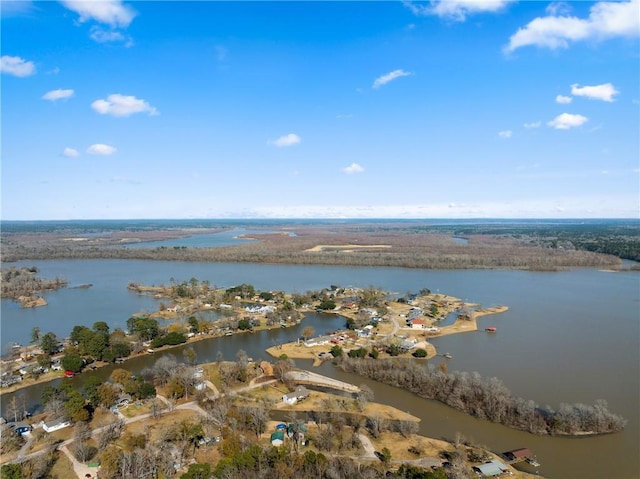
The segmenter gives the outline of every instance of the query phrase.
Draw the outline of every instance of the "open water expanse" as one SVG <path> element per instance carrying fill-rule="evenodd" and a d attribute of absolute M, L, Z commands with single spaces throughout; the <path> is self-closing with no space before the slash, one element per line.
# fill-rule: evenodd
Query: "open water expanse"
<path fill-rule="evenodd" d="M 54 332 L 60 337 L 66 337 L 74 325 L 106 321 L 113 327 L 124 327 L 131 314 L 157 310 L 158 300 L 133 294 L 126 289 L 129 280 L 148 285 L 169 284 L 171 277 L 180 282 L 194 277 L 222 288 L 250 282 L 258 289 L 302 292 L 335 285 L 368 287 L 372 286 L 401 294 L 427 288 L 487 306 L 508 305 L 507 313 L 479 318 L 480 329 L 496 325 L 498 333 L 470 332 L 433 340 L 440 353 L 450 352 L 449 370 L 474 371 L 501 379 L 513 394 L 556 408 L 561 402 L 592 404 L 597 399 L 606 399 L 611 410 L 629 420 L 623 433 L 582 439 L 540 437 L 471 418 L 438 403 L 419 399 L 410 393 L 345 374 L 326 362 L 317 372 L 372 387 L 377 401 L 388 403 L 422 418 L 420 433 L 437 438 L 453 438 L 457 432 L 497 452 L 522 447 L 533 449 L 542 465 L 538 472 L 550 478 L 640 478 L 640 275 L 636 272 L 607 273 L 589 268 L 557 273 L 510 271 L 431 271 L 396 268 L 270 265 L 254 264 L 213 264 L 111 260 L 66 260 L 62 261 L 27 261 L 15 265 L 38 266 L 42 277 L 61 276 L 69 281 L 69 288 L 47 294 L 48 307 L 22 310 L 12 301 L 2 300 L 0 329 L 3 348 L 11 342 L 28 343 L 32 327 Z M 319 334 L 339 327 L 344 323 L 340 316 L 312 314 L 297 327 L 205 340 L 194 344 L 200 362 L 213 361 L 218 351 L 233 360 L 238 349 L 243 349 L 254 359 L 266 358 L 265 348 L 298 337 L 303 327 L 311 323 Z M 32 410 L 38 409 L 41 384 L 15 393 Z M 151 364 L 163 352 L 130 360 L 125 366 L 135 372 Z M 106 377 L 112 368 L 105 368 L 94 373 Z M 73 285 L 92 284 L 90 289 L 72 289 Z M 170 351 L 182 360 L 181 347 Z M 3 407 L 13 395 L 2 395 Z M 435 358 L 431 364 L 438 364 L 443 358 Z M 81 383 L 82 375 L 72 380 Z"/>

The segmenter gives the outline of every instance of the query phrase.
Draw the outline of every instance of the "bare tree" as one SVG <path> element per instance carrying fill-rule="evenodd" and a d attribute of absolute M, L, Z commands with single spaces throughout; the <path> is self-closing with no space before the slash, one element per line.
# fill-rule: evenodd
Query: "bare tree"
<path fill-rule="evenodd" d="M 372 401 L 374 397 L 374 394 L 371 388 L 365 384 L 361 384 L 359 388 L 360 389 L 356 396 L 356 402 L 359 410 L 362 411 L 364 410 L 368 402 Z"/>
<path fill-rule="evenodd" d="M 154 419 L 158 419 L 161 415 L 161 414 L 163 407 L 162 403 L 159 399 L 155 398 L 150 402 L 150 410 L 151 414 Z"/>
<path fill-rule="evenodd" d="M 240 411 L 244 417 L 244 421 L 248 428 L 258 437 L 266 430 L 266 425 L 269 419 L 268 411 L 261 407 L 249 406 L 251 407 L 243 407 Z"/>
<path fill-rule="evenodd" d="M 312 326 L 308 326 L 303 329 L 301 336 L 306 341 L 313 337 L 316 333 L 314 328 Z"/>
<path fill-rule="evenodd" d="M 112 443 L 120 437 L 124 428 L 125 422 L 121 419 L 109 424 L 103 427 L 101 431 L 96 437 L 96 441 L 99 450 L 104 450 L 108 445 Z"/>
<path fill-rule="evenodd" d="M 219 430 L 221 436 L 222 434 L 224 425 L 226 424 L 228 418 L 229 404 L 225 398 L 218 398 L 215 400 L 206 402 L 207 420 L 216 426 Z"/>
<path fill-rule="evenodd" d="M 15 394 L 7 404 L 6 409 L 6 414 L 8 419 L 14 421 L 12 422 L 17 422 L 22 416 L 18 403 L 17 398 Z"/>
<path fill-rule="evenodd" d="M 374 438 L 378 438 L 383 431 L 385 430 L 386 426 L 386 420 L 378 415 L 373 415 L 367 418 L 366 426 L 367 428 Z"/>
<path fill-rule="evenodd" d="M 77 460 L 84 463 L 94 457 L 97 452 L 97 448 L 91 445 L 89 441 L 83 440 L 78 440 L 73 442 L 72 451 Z"/>
<path fill-rule="evenodd" d="M 288 359 L 284 360 L 281 359 L 276 362 L 273 368 L 274 376 L 285 385 L 287 382 L 287 376 L 289 372 L 291 372 L 294 367 L 293 361 Z"/>

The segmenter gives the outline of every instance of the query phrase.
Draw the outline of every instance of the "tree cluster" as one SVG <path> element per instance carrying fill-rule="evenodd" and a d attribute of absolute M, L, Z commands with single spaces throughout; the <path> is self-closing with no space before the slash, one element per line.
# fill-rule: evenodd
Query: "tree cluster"
<path fill-rule="evenodd" d="M 101 361 L 112 362 L 119 358 L 128 357 L 131 352 L 131 348 L 122 331 L 116 331 L 112 334 L 107 323 L 103 321 L 94 322 L 93 329 L 80 325 L 75 325 L 70 335 L 70 341 L 77 349 L 76 353 L 82 356 L 89 356 L 95 360 Z M 80 369 L 71 368 L 66 368 L 76 372 Z"/>
<path fill-rule="evenodd" d="M 21 296 L 30 296 L 37 293 L 59 289 L 67 285 L 67 281 L 57 277 L 52 280 L 47 280 L 40 278 L 37 274 L 39 270 L 35 267 L 22 267 L 20 268 L 12 267 L 0 269 L 0 274 L 1 278 L 0 285 L 1 297 L 15 299 Z"/>
<path fill-rule="evenodd" d="M 595 405 L 573 404 L 561 404 L 557 411 L 549 407 L 542 408 L 532 401 L 513 396 L 498 378 L 483 378 L 477 373 L 456 372 L 446 373 L 429 366 L 425 368 L 411 361 L 356 359 L 343 357 L 339 364 L 341 369 L 410 391 L 424 398 L 437 400 L 469 415 L 537 434 L 564 435 L 602 434 L 621 431 L 627 423 L 623 418 L 609 411 L 605 401 L 597 401 Z"/>

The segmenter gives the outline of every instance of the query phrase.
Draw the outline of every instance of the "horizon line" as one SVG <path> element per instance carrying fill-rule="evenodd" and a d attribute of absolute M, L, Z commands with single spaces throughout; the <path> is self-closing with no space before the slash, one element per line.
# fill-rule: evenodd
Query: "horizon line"
<path fill-rule="evenodd" d="M 77 218 L 63 219 L 59 218 L 53 219 L 0 219 L 0 222 L 44 222 L 99 221 L 208 221 L 254 221 L 259 220 L 282 221 L 304 221 L 313 220 L 336 221 L 392 221 L 396 220 L 409 221 L 428 221 L 437 220 L 458 221 L 462 220 L 467 221 L 521 220 L 533 221 L 538 220 L 578 220 L 582 221 L 587 220 L 591 221 L 612 220 L 640 221 L 640 217 L 548 217 L 544 216 L 536 217 L 503 217 L 498 216 L 494 217 L 168 217 L 114 218 Z"/>

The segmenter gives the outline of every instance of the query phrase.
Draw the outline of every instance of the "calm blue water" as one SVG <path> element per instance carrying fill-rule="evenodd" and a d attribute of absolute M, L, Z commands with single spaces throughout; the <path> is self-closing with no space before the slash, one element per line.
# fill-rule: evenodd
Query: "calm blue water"
<path fill-rule="evenodd" d="M 20 309 L 12 302 L 3 299 L 1 309 L 2 345 L 14 341 L 27 343 L 33 326 L 65 336 L 75 324 L 91 325 L 98 320 L 105 320 L 113 327 L 123 325 L 131 314 L 156 309 L 156 300 L 131 294 L 125 287 L 129 281 L 147 284 L 168 284 L 170 277 L 180 281 L 194 277 L 220 287 L 250 283 L 260 290 L 280 290 L 296 292 L 319 289 L 330 285 L 374 287 L 403 294 L 426 288 L 487 306 L 508 305 L 509 312 L 479 319 L 480 330 L 488 325 L 497 326 L 498 332 L 492 335 L 481 332 L 465 333 L 432 340 L 440 352 L 452 352 L 449 369 L 472 371 L 500 378 L 514 394 L 556 407 L 562 402 L 581 402 L 590 404 L 599 399 L 607 400 L 611 409 L 629 420 L 626 430 L 619 434 L 581 440 L 537 437 L 459 415 L 446 407 L 420 400 L 407 393 L 372 384 L 377 398 L 420 416 L 424 435 L 453 438 L 457 431 L 498 451 L 520 447 L 533 447 L 542 464 L 541 473 L 551 477 L 582 478 L 639 478 L 638 444 L 640 435 L 640 274 L 630 272 L 608 273 L 590 269 L 553 273 L 517 271 L 435 271 L 395 268 L 229 264 L 210 264 L 113 260 L 27 261 L 21 264 L 38 266 L 43 277 L 63 276 L 72 284 L 93 283 L 91 289 L 63 290 L 47 294 L 49 306 L 31 310 Z M 285 340 L 296 331 L 280 330 L 274 332 L 237 336 L 202 342 L 197 348 L 199 361 L 214 360 L 218 349 L 223 349 L 226 356 L 241 348 L 255 358 L 264 357 L 264 348 L 274 341 Z M 152 360 L 146 357 L 127 364 L 135 370 Z M 326 323 L 315 323 L 319 332 L 323 324 L 334 330 L 335 317 Z M 334 376 L 341 375 L 326 363 L 322 370 Z M 36 387 L 27 395 L 38 396 Z"/>
<path fill-rule="evenodd" d="M 139 248 L 168 247 L 166 248 L 181 247 L 208 248 L 215 247 L 232 246 L 257 241 L 253 239 L 241 238 L 240 235 L 260 234 L 281 233 L 276 231 L 252 230 L 241 228 L 236 228 L 231 230 L 216 233 L 200 234 L 195 234 L 191 236 L 160 241 L 146 242 L 127 244 L 118 247 Z M 294 233 L 287 233 L 292 235 Z"/>

